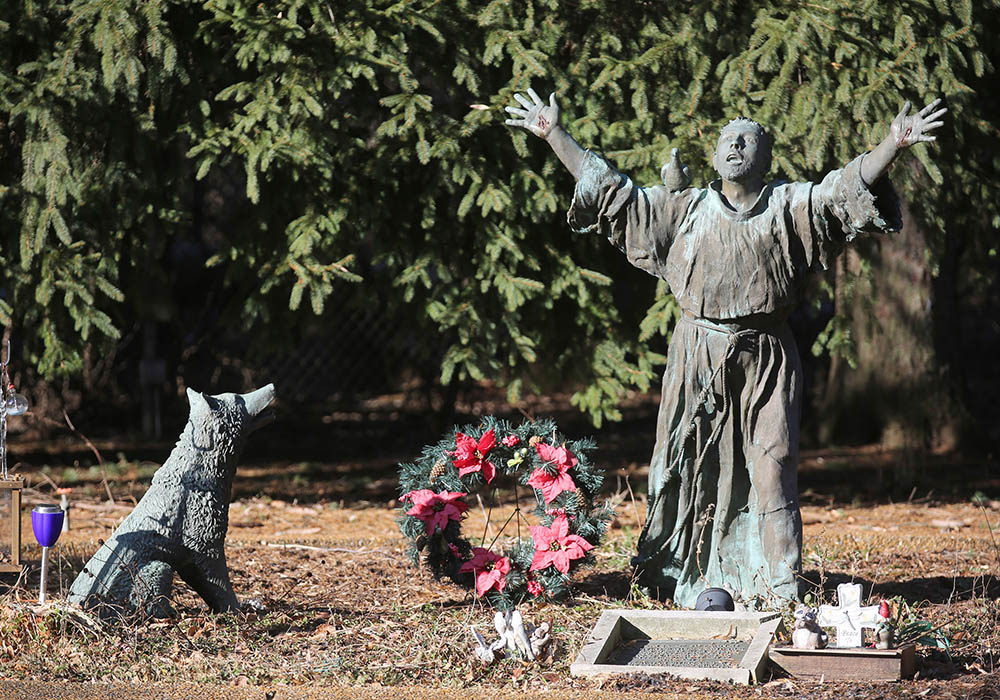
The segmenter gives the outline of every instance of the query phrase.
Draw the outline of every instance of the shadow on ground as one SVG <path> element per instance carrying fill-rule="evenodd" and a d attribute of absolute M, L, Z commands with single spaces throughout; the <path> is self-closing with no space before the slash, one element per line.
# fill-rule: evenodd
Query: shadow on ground
<path fill-rule="evenodd" d="M 940 605 L 1000 596 L 1000 582 L 993 576 L 974 577 L 970 576 L 943 576 L 923 577 L 875 583 L 869 580 L 840 573 L 821 572 L 817 570 L 808 570 L 802 573 L 802 579 L 807 583 L 807 590 L 822 590 L 824 600 L 833 600 L 837 585 L 844 583 L 857 583 L 862 585 L 865 597 L 889 599 L 898 596 L 908 601 L 920 601 L 936 605 Z"/>
<path fill-rule="evenodd" d="M 233 489 L 233 499 L 263 496 L 302 503 L 341 502 L 345 505 L 383 503 L 397 497 L 397 464 L 417 458 L 424 446 L 437 442 L 441 435 L 426 411 L 390 398 L 375 400 L 361 411 L 279 406 L 279 420 L 249 439 Z M 993 457 L 885 451 L 874 446 L 804 450 L 800 463 L 799 480 L 803 503 L 823 505 L 900 502 L 914 499 L 944 502 L 967 501 L 977 493 L 1000 499 L 1000 469 Z M 570 406 L 566 397 L 555 397 L 529 411 L 529 415 L 554 418 L 565 435 L 572 438 L 593 437 L 598 445 L 594 458 L 606 467 L 605 493 L 624 491 L 626 476 L 636 496 L 646 493 L 646 467 L 653 445 L 657 407 L 655 395 L 633 398 L 622 410 L 622 420 L 595 430 L 585 416 Z M 29 475 L 47 465 L 49 478 L 63 486 L 71 471 L 80 484 L 100 483 L 95 452 L 77 437 L 31 442 L 14 438 L 9 443 L 11 465 Z M 113 438 L 93 441 L 115 483 L 134 481 L 132 495 L 140 496 L 149 477 L 115 476 L 115 464 L 145 462 L 152 466 L 163 463 L 173 446 L 172 435 L 179 434 L 182 423 L 166 429 L 169 440 L 155 442 Z M 494 414 L 516 423 L 526 418 L 500 401 L 470 401 L 454 420 L 457 427 L 478 422 L 477 415 Z"/>

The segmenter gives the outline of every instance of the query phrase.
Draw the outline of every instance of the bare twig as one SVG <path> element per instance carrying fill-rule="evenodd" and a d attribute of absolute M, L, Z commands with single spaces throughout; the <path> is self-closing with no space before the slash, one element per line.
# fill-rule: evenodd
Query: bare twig
<path fill-rule="evenodd" d="M 1000 549 L 995 538 L 993 530 L 988 518 L 988 515 L 985 508 L 981 502 L 977 500 L 976 502 L 983 512 L 984 519 L 986 523 L 994 549 L 998 565 L 1000 568 Z"/>
<path fill-rule="evenodd" d="M 702 516 L 693 524 L 696 526 L 701 526 L 701 530 L 699 534 L 696 549 L 695 557 L 699 572 L 700 579 L 708 584 L 702 565 L 701 559 L 703 543 L 707 528 L 708 523 L 712 521 L 715 504 L 709 504 Z"/>
<path fill-rule="evenodd" d="M 958 537 L 957 532 L 953 538 L 955 550 L 955 571 L 953 575 L 952 589 L 947 600 L 946 604 L 950 610 L 950 608 L 956 593 L 959 566 Z"/>
<path fill-rule="evenodd" d="M 514 483 L 515 505 L 515 515 L 520 516 L 520 511 L 519 494 L 517 487 L 517 480 L 515 479 Z M 520 530 L 520 517 L 515 521 L 515 523 L 517 534 L 517 538 L 520 542 L 521 537 Z"/>
<path fill-rule="evenodd" d="M 70 430 L 88 446 L 95 456 L 102 473 L 102 483 L 108 496 L 110 502 L 115 503 L 115 500 L 110 489 L 102 455 L 95 445 L 81 432 L 77 429 L 71 420 L 67 412 L 63 409 L 63 415 L 66 423 Z"/>
<path fill-rule="evenodd" d="M 71 624 L 82 632 L 86 636 L 92 633 L 96 638 L 103 633 L 102 625 L 78 606 L 52 602 L 41 605 L 34 603 L 27 603 L 9 602 L 6 607 L 15 611 L 25 611 L 31 614 L 33 622 L 44 616 L 50 611 L 59 612 L 63 621 Z"/>
<path fill-rule="evenodd" d="M 81 500 L 73 503 L 73 509 L 82 509 L 100 511 L 111 509 L 130 510 L 133 506 L 123 504 L 111 503 L 89 503 Z"/>
<path fill-rule="evenodd" d="M 173 616 L 168 616 L 167 621 L 178 631 L 186 646 L 192 651 L 197 651 L 198 647 L 188 635 L 181 627 L 177 619 Z"/>
<path fill-rule="evenodd" d="M 370 550 L 362 549 L 356 550 L 344 548 L 330 547 L 322 547 L 292 543 L 266 543 L 269 548 L 290 549 L 294 549 L 325 552 L 334 552 L 358 554 L 380 554 L 389 556 L 384 550 Z"/>
<path fill-rule="evenodd" d="M 96 458 L 102 474 L 102 484 L 107 494 L 109 502 L 116 503 L 110 488 L 104 464 L 103 456 L 93 442 L 75 427 L 67 412 L 63 409 L 64 424 L 46 417 L 32 413 L 34 417 L 42 422 L 53 426 L 66 427 L 78 438 L 87 445 Z"/>
<path fill-rule="evenodd" d="M 479 494 L 477 492 L 476 496 L 478 503 L 484 518 L 484 523 L 485 523 L 483 535 L 481 539 L 481 545 L 485 545 L 485 543 L 487 536 L 495 539 L 490 524 L 490 517 L 492 509 L 492 502 L 488 513 Z M 494 498 L 496 492 L 494 489 Z"/>
<path fill-rule="evenodd" d="M 41 471 L 39 474 L 43 480 L 47 482 L 51 485 L 54 490 L 60 488 L 48 475 Z"/>
<path fill-rule="evenodd" d="M 629 479 L 629 476 L 626 472 L 625 477 L 625 481 L 626 485 L 631 501 L 636 521 L 636 527 L 642 527 L 642 522 L 641 522 L 633 491 L 631 487 Z"/>

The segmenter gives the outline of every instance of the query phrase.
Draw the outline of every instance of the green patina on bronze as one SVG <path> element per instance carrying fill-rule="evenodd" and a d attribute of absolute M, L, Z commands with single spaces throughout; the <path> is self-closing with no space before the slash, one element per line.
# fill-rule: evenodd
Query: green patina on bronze
<path fill-rule="evenodd" d="M 737 117 L 721 130 L 712 162 L 720 177 L 704 188 L 690 188 L 675 152 L 663 171 L 664 186 L 639 187 L 603 158 L 579 146 L 559 124 L 559 109 L 553 94 L 546 104 L 529 88 L 529 99 L 515 94 L 520 106 L 506 108 L 515 118 L 506 121 L 545 139 L 577 181 L 567 220 L 575 231 L 605 235 L 636 267 L 666 281 L 683 312 L 669 344 L 649 480 L 648 514 L 633 563 L 644 587 L 689 608 L 707 586 L 725 587 L 746 604 L 757 605 L 798 598 L 802 542 L 797 475 L 802 376 L 798 352 L 786 319 L 798 302 L 804 278 L 813 270 L 824 269 L 856 235 L 894 231 L 901 227 L 898 199 L 884 174 L 902 148 L 935 138 L 928 133 L 941 125 L 937 99 L 913 116 L 908 102 L 892 122 L 887 136 L 876 148 L 827 175 L 820 183 L 765 182 L 771 159 L 771 138 L 759 123 Z"/>

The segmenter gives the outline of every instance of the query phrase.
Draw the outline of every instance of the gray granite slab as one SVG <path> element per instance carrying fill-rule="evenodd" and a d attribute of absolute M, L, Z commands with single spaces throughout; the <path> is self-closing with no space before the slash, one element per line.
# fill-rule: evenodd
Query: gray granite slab
<path fill-rule="evenodd" d="M 763 671 L 768 661 L 768 648 L 781 622 L 779 613 L 625 610 L 607 610 L 602 613 L 570 669 L 573 675 L 665 673 L 681 678 L 717 680 L 748 684 L 755 681 Z"/>

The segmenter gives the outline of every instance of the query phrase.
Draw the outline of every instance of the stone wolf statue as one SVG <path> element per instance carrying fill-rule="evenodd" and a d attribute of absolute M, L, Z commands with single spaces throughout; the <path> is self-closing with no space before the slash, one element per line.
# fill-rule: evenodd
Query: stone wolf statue
<path fill-rule="evenodd" d="M 173 614 L 168 602 L 175 570 L 206 602 L 215 613 L 240 607 L 229 577 L 224 548 L 232 483 L 240 454 L 249 433 L 274 419 L 273 411 L 267 408 L 276 396 L 273 383 L 249 393 L 211 396 L 187 389 L 190 408 L 189 420 L 167 461 L 155 472 L 150 487 L 138 504 L 88 562 L 71 587 L 69 601 L 87 608 L 98 608 L 103 617 L 115 612 L 136 612 L 159 617 Z"/>

